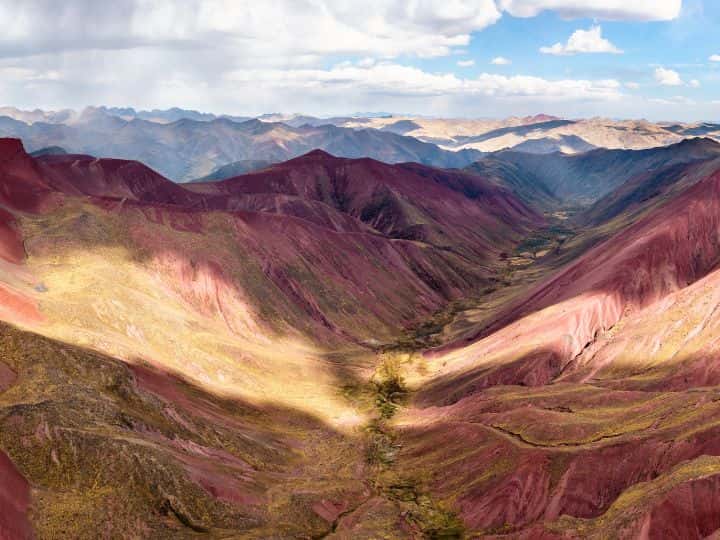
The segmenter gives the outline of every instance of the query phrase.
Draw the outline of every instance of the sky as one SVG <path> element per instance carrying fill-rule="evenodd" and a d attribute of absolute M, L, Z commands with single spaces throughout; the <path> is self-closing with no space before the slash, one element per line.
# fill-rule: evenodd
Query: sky
<path fill-rule="evenodd" d="M 141 109 L 180 107 L 208 112 L 244 115 L 278 112 L 332 116 L 367 111 L 446 117 L 484 118 L 545 113 L 568 117 L 646 118 L 651 120 L 716 121 L 720 119 L 720 9 L 719 0 L 137 0 L 98 2 L 94 0 L 0 0 L 0 104 L 27 109 L 79 109 L 89 105 L 130 106 Z"/>

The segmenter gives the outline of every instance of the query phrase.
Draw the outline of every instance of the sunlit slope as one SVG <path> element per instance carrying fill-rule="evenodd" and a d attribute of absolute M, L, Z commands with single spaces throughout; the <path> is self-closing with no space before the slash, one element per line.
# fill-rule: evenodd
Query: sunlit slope
<path fill-rule="evenodd" d="M 473 344 L 458 344 L 425 356 L 422 369 L 410 368 L 409 380 L 417 390 L 414 402 L 396 421 L 397 437 L 404 448 L 397 460 L 415 473 L 417 484 L 454 510 L 470 530 L 486 535 L 535 538 L 691 538 L 708 536 L 720 527 L 720 500 L 716 495 L 720 477 L 717 385 L 720 380 L 717 282 L 720 277 L 720 173 L 690 165 L 688 174 L 704 173 L 702 179 L 679 176 L 677 191 L 649 205 L 640 219 L 523 294 L 480 329 Z"/>
<path fill-rule="evenodd" d="M 0 526 L 5 538 L 38 538 L 94 538 L 98 536 L 154 538 L 223 537 L 240 534 L 245 538 L 292 537 L 307 534 L 322 535 L 331 530 L 334 506 L 350 505 L 367 491 L 362 479 L 362 446 L 321 418 L 271 400 L 247 401 L 235 395 L 221 395 L 201 383 L 175 377 L 148 365 L 128 364 L 94 352 L 10 328 L 0 324 L 3 381 L 0 396 L 0 445 L 15 465 L 6 464 L 0 453 L 0 474 L 14 486 L 13 494 L 0 493 L 3 509 Z M 329 505 L 327 514 L 316 510 Z M 319 379 L 316 392 L 324 385 Z"/>
<path fill-rule="evenodd" d="M 375 188 L 402 203 L 383 208 L 380 220 L 367 216 L 362 181 L 346 175 L 347 194 L 357 189 L 359 204 L 343 206 L 305 193 L 277 193 L 278 199 L 260 201 L 257 195 L 184 190 L 138 163 L 69 155 L 30 159 L 18 141 L 3 141 L 0 163 L 0 197 L 7 210 L 1 217 L 0 317 L 16 326 L 0 326 L 1 473 L 18 485 L 18 497 L 11 496 L 18 536 L 96 538 L 98 522 L 109 537 L 173 538 L 194 536 L 268 538 L 322 537 L 336 529 L 361 537 L 402 537 L 433 529 L 440 511 L 404 502 L 375 486 L 376 465 L 368 457 L 368 427 L 376 414 L 376 349 L 453 300 L 473 293 L 497 280 L 494 262 L 500 249 L 511 245 L 542 219 L 505 191 L 473 179 L 488 191 L 466 194 L 452 183 L 472 177 L 410 165 L 391 169 L 366 159 L 339 165 L 345 169 L 392 171 L 392 183 L 376 183 Z M 410 238 L 389 224 L 428 227 L 429 233 Z M 301 185 L 311 185 L 301 163 L 285 169 Z M 450 193 L 455 205 L 443 204 L 438 194 Z M 463 238 L 476 239 L 469 250 L 458 244 Z M 341 516 L 356 514 L 341 525 Z"/>

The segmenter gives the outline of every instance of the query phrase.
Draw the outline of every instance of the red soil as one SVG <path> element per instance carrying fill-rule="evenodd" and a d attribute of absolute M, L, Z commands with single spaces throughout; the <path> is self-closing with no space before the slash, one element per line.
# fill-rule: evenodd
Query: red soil
<path fill-rule="evenodd" d="M 33 538 L 32 529 L 27 515 L 30 503 L 30 489 L 26 480 L 17 470 L 14 465 L 4 453 L 0 450 L 0 540 L 21 540 Z"/>
<path fill-rule="evenodd" d="M 549 382 L 566 370 L 568 364 L 601 334 L 614 326 L 623 316 L 643 309 L 700 279 L 716 268 L 720 257 L 720 170 L 692 187 L 672 201 L 609 240 L 595 247 L 565 269 L 536 286 L 479 334 L 486 337 L 467 347 L 461 354 L 463 360 L 456 363 L 457 375 L 449 374 L 434 394 L 438 399 L 453 387 L 455 398 L 492 385 L 501 384 L 543 385 Z M 492 370 L 468 368 L 489 355 L 500 355 L 508 360 L 495 362 Z M 533 344 L 533 352 L 519 357 L 519 350 L 529 344 Z M 433 355 L 457 348 L 462 344 L 456 343 Z"/>
<path fill-rule="evenodd" d="M 17 378 L 16 373 L 9 367 L 7 365 L 0 361 L 0 393 L 4 392 L 13 385 Z"/>
<path fill-rule="evenodd" d="M 30 298 L 20 293 L 11 290 L 0 283 L 0 317 L 5 320 L 10 321 L 15 321 L 27 323 L 37 323 L 42 321 L 43 317 L 39 310 L 36 302 Z"/>
<path fill-rule="evenodd" d="M 200 203 L 201 198 L 168 180 L 148 167 L 138 162 L 118 159 L 100 159 L 89 156 L 75 155 L 48 155 L 37 159 L 38 167 L 49 185 L 55 190 L 65 194 L 124 199 L 152 203 L 190 206 Z"/>
<path fill-rule="evenodd" d="M 16 225 L 14 216 L 6 210 L 0 208 L 0 258 L 12 263 L 19 264 L 23 261 L 25 254 L 21 234 Z"/>
<path fill-rule="evenodd" d="M 490 253 L 496 253 L 513 235 L 543 222 L 542 217 L 525 206 L 509 192 L 477 176 L 459 171 L 444 171 L 416 164 L 389 165 L 370 159 L 353 159 L 337 158 L 317 149 L 305 155 L 269 168 L 220 182 L 188 185 L 188 189 L 214 197 L 208 204 L 216 206 L 228 204 L 249 209 L 256 205 L 258 195 L 281 195 L 322 203 L 357 219 L 379 232 L 392 237 L 421 240 L 486 257 Z"/>

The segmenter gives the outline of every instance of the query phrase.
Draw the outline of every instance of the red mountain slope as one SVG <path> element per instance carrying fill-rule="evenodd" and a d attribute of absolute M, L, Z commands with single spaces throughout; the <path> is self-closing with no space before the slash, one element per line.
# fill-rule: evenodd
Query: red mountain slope
<path fill-rule="evenodd" d="M 189 206 L 201 200 L 181 187 L 169 181 L 148 167 L 138 162 L 115 159 L 98 159 L 90 156 L 74 155 L 46 155 L 36 159 L 39 171 L 52 188 L 67 195 L 81 195 L 108 198 L 126 199 L 149 203 Z"/>
<path fill-rule="evenodd" d="M 0 268 L 0 317 L 39 334 L 0 325 L 0 445 L 16 468 L 0 464 L 0 471 L 18 487 L 11 508 L 17 535 L 28 536 L 27 520 L 40 538 L 81 537 L 91 531 L 109 536 L 186 537 L 204 532 L 259 538 L 331 535 L 344 514 L 372 499 L 389 511 L 392 531 L 408 526 L 395 500 L 382 497 L 366 480 L 374 474 L 364 455 L 365 409 L 353 404 L 364 397 L 376 357 L 370 348 L 394 339 L 405 327 L 494 280 L 494 254 L 512 245 L 541 219 L 508 193 L 463 173 L 444 172 L 413 165 L 387 166 L 368 160 L 340 160 L 319 152 L 272 169 L 269 177 L 248 176 L 188 191 L 137 163 L 80 156 L 28 157 L 19 141 L 1 141 L 0 192 L 5 207 Z M 456 187 L 459 178 L 474 190 L 471 196 Z M 385 526 L 370 522 L 371 535 Z M 0 505 L 8 498 L 0 489 Z"/>
<path fill-rule="evenodd" d="M 533 288 L 486 327 L 473 344 L 434 351 L 415 405 L 399 419 L 404 461 L 430 479 L 424 486 L 434 495 L 451 503 L 470 530 L 490 535 L 503 533 L 522 538 L 691 538 L 707 536 L 719 528 L 720 500 L 714 495 L 720 474 L 720 436 L 714 416 L 719 412 L 716 395 L 720 377 L 718 287 L 720 276 L 720 170 L 714 170 L 673 198 Z"/>
<path fill-rule="evenodd" d="M 541 224 L 542 218 L 517 200 L 511 193 L 476 176 L 459 171 L 445 171 L 414 164 L 388 165 L 374 160 L 336 158 L 324 152 L 317 150 L 306 155 L 266 169 L 216 183 L 197 183 L 186 186 L 194 191 L 208 195 L 224 195 L 210 204 L 221 205 L 230 200 L 234 207 L 251 206 L 255 196 L 272 194 L 289 196 L 322 203 L 355 218 L 385 236 L 410 240 L 417 240 L 477 257 L 485 257 L 509 246 L 508 241 L 527 228 Z"/>

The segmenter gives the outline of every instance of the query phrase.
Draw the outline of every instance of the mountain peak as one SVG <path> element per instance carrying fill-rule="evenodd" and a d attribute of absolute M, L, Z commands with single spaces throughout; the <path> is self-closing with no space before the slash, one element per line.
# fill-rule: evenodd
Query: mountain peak
<path fill-rule="evenodd" d="M 0 160 L 7 161 L 15 157 L 19 154 L 26 154 L 22 141 L 17 138 L 0 138 Z"/>
<path fill-rule="evenodd" d="M 337 157 L 329 153 L 324 150 L 318 148 L 311 151 L 299 157 L 302 158 L 325 159 L 336 159 Z"/>

